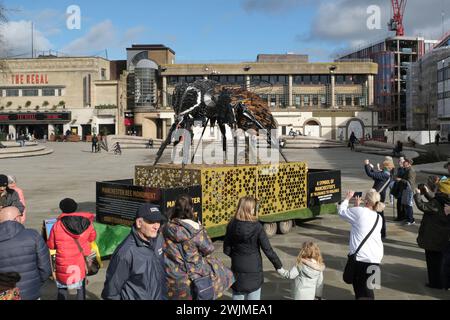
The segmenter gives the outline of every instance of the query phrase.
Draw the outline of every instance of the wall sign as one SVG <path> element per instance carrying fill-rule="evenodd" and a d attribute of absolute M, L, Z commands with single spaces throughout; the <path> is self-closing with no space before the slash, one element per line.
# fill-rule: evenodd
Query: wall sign
<path fill-rule="evenodd" d="M 71 112 L 65 112 L 41 113 L 37 112 L 33 113 L 0 113 L 0 123 L 5 123 L 9 124 L 16 123 L 32 123 L 43 122 L 47 123 L 60 122 L 67 122 L 71 120 Z"/>
<path fill-rule="evenodd" d="M 34 74 L 19 74 L 11 75 L 11 82 L 13 85 L 34 84 L 47 84 L 49 83 L 47 74 L 41 74 L 38 73 Z"/>

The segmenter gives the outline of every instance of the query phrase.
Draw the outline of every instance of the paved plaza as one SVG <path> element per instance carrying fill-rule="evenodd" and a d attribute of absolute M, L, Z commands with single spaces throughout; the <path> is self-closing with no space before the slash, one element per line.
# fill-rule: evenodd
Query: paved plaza
<path fill-rule="evenodd" d="M 58 204 L 61 199 L 67 197 L 74 198 L 80 205 L 80 210 L 95 211 L 95 182 L 130 178 L 134 177 L 134 165 L 151 164 L 157 150 L 124 150 L 120 157 L 105 152 L 94 154 L 90 152 L 91 145 L 86 143 L 46 143 L 55 152 L 48 156 L 29 158 L 0 160 L 2 165 L 2 173 L 16 175 L 19 186 L 24 190 L 27 202 L 28 212 L 27 226 L 40 230 L 44 219 L 55 217 L 59 214 Z M 417 246 L 416 241 L 419 224 L 412 226 L 404 226 L 393 222 L 393 207 L 388 204 L 385 213 L 388 219 L 387 230 L 387 239 L 384 246 L 385 254 L 382 264 L 381 289 L 376 291 L 376 299 L 450 299 L 450 292 L 430 289 L 424 286 L 427 280 L 424 251 Z M 352 287 L 342 282 L 342 271 L 346 261 L 350 225 L 342 221 L 338 216 L 326 215 L 313 220 L 300 222 L 288 235 L 276 235 L 270 241 L 287 269 L 293 266 L 300 247 L 303 241 L 311 240 L 319 243 L 326 263 L 324 295 L 324 299 L 353 299 Z M 381 162 L 384 157 L 351 152 L 345 148 L 338 149 L 288 150 L 284 151 L 290 161 L 306 161 L 311 168 L 326 169 L 341 169 L 343 191 L 351 188 L 356 191 L 364 191 L 372 187 L 372 181 L 364 175 L 363 160 L 369 158 L 374 163 Z M 262 299 L 291 299 L 290 292 L 291 281 L 280 279 L 268 260 L 264 257 L 265 283 L 262 290 Z M 87 299 L 99 299 L 105 276 L 106 268 L 100 271 L 96 276 L 89 278 Z M 56 299 L 56 286 L 49 280 L 44 288 L 43 299 Z M 219 238 L 215 243 L 217 255 L 230 267 L 230 259 L 222 254 L 222 242 Z M 169 161 L 170 151 L 167 151 L 161 162 Z M 418 174 L 418 182 L 425 181 L 426 175 Z M 416 211 L 416 221 L 420 223 L 421 214 Z M 228 291 L 223 299 L 229 299 L 231 295 Z"/>

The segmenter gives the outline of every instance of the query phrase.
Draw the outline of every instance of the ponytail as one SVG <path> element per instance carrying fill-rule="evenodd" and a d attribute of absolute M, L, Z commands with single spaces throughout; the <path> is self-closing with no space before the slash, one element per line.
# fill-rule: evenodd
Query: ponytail
<path fill-rule="evenodd" d="M 385 204 L 379 201 L 377 201 L 374 206 L 374 208 L 373 206 L 374 211 L 378 212 L 382 212 L 385 208 Z"/>

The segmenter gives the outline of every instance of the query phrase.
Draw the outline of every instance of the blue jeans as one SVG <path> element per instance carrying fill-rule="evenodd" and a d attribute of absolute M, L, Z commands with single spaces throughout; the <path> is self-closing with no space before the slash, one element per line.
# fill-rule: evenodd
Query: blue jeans
<path fill-rule="evenodd" d="M 260 288 L 255 291 L 250 293 L 244 293 L 234 292 L 233 290 L 233 294 L 232 299 L 235 300 L 260 300 L 261 294 L 261 288 Z"/>
<path fill-rule="evenodd" d="M 414 217 L 413 216 L 413 208 L 412 206 L 404 205 L 404 209 L 406 214 L 407 221 L 411 223 L 415 221 Z"/>

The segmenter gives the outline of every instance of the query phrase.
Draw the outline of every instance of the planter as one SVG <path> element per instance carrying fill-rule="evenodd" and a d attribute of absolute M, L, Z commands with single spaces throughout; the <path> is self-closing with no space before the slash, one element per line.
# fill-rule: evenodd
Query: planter
<path fill-rule="evenodd" d="M 81 141 L 81 137 L 78 135 L 69 135 L 66 139 L 67 142 L 79 142 Z"/>

